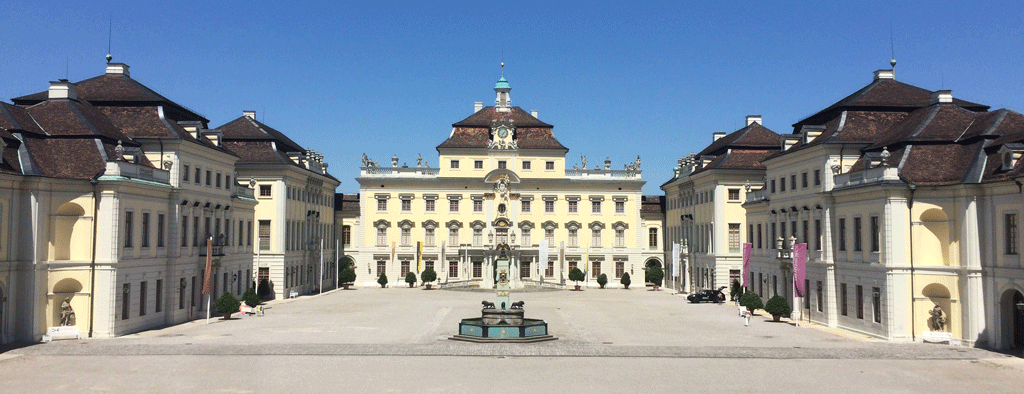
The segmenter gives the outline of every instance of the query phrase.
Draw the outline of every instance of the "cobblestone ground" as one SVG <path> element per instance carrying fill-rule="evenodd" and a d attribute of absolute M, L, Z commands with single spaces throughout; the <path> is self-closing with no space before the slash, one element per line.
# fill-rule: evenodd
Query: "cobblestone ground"
<path fill-rule="evenodd" d="M 481 300 L 494 298 L 491 292 L 428 290 L 397 287 L 388 289 L 364 288 L 267 303 L 265 316 L 193 322 L 118 338 L 55 342 L 15 348 L 0 354 L 0 392 L 52 392 L 70 390 L 93 392 L 179 392 L 183 391 L 286 392 L 334 388 L 370 392 L 434 391 L 473 392 L 509 384 L 542 392 L 579 390 L 605 392 L 641 389 L 746 391 L 757 385 L 757 391 L 904 392 L 1019 392 L 1024 367 L 1019 358 L 972 348 L 883 342 L 812 326 L 770 322 L 770 317 L 756 316 L 747 328 L 732 304 L 688 304 L 683 297 L 649 289 L 515 292 L 512 299 L 526 301 L 526 317 L 544 319 L 557 341 L 533 344 L 475 344 L 447 340 L 456 332 L 459 319 L 479 316 Z"/>

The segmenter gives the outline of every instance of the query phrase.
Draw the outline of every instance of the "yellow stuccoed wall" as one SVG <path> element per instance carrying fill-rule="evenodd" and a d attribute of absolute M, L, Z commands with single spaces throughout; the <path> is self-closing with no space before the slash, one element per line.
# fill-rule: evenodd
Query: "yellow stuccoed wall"
<path fill-rule="evenodd" d="M 930 331 L 928 323 L 930 316 L 929 312 L 938 304 L 942 309 L 946 320 L 945 331 L 952 333 L 954 338 L 962 338 L 962 302 L 963 298 L 959 291 L 960 285 L 957 277 L 950 275 L 938 275 L 916 274 L 914 278 L 914 309 L 913 313 L 914 325 L 914 334 L 919 337 L 925 331 Z M 929 285 L 942 285 L 949 294 L 949 298 L 941 297 L 927 297 L 924 292 Z M 938 288 L 934 286 L 928 290 Z"/>
<path fill-rule="evenodd" d="M 90 282 L 90 270 L 52 270 L 48 273 L 47 286 L 47 296 L 45 321 L 46 327 L 54 327 L 60 325 L 61 305 L 65 297 L 70 297 L 75 316 L 74 325 L 78 327 L 79 331 L 85 333 L 89 330 Z"/>

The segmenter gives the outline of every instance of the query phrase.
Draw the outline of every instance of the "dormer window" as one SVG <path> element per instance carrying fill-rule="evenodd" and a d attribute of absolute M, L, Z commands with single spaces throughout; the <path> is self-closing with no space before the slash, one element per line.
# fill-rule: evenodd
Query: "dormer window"
<path fill-rule="evenodd" d="M 1018 161 L 1024 153 L 1024 144 L 1020 143 L 1010 143 L 1002 146 L 999 151 L 999 156 L 1001 159 L 1001 164 L 1000 171 L 1006 172 L 1007 171 L 1011 171 L 1016 165 Z"/>

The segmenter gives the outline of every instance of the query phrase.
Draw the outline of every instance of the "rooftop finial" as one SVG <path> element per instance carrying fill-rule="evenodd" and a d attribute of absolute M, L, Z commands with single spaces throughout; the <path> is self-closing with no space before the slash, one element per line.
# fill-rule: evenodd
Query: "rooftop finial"
<path fill-rule="evenodd" d="M 890 31 L 891 57 L 890 64 L 893 70 L 894 70 L 896 63 L 896 61 L 894 51 L 894 43 L 893 26 L 891 21 L 890 23 Z"/>
<path fill-rule="evenodd" d="M 112 28 L 112 14 L 108 20 L 108 53 L 105 58 L 106 58 L 107 63 L 110 63 L 112 59 L 111 50 Z"/>

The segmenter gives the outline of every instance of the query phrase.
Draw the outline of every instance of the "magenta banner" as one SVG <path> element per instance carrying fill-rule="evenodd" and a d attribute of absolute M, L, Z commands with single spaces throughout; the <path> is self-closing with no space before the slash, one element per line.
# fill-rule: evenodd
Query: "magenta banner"
<path fill-rule="evenodd" d="M 742 273 L 741 282 L 745 287 L 750 285 L 747 283 L 749 275 L 749 267 L 752 250 L 752 243 L 744 243 L 742 246 Z"/>
<path fill-rule="evenodd" d="M 799 297 L 804 297 L 806 289 L 804 287 L 806 275 L 807 249 L 807 244 L 805 243 L 793 245 L 792 258 L 794 273 L 794 283 L 798 298 Z"/>

